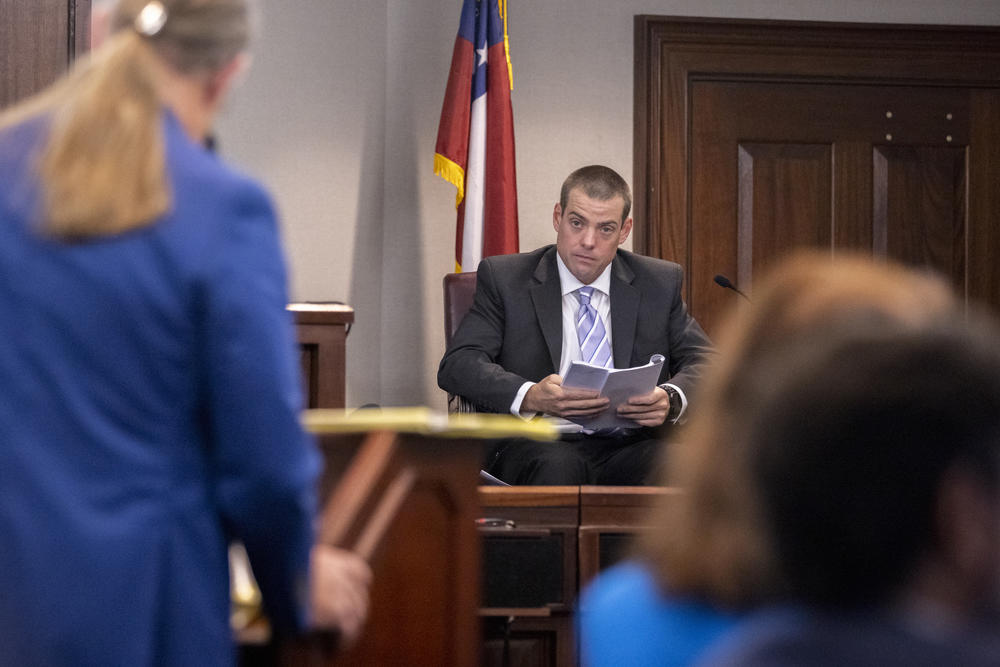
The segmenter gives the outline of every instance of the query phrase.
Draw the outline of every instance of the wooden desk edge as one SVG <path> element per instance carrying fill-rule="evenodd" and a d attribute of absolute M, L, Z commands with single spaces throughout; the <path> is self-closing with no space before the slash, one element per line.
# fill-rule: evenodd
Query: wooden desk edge
<path fill-rule="evenodd" d="M 674 487 L 626 486 L 482 486 L 478 487 L 478 494 L 481 506 L 571 506 L 575 505 L 590 506 L 639 506 L 654 505 L 660 498 L 681 493 L 681 489 Z"/>
<path fill-rule="evenodd" d="M 580 486 L 479 486 L 478 493 L 480 504 L 487 507 L 492 506 L 516 507 L 525 506 L 536 507 L 577 506 L 579 502 Z"/>
<path fill-rule="evenodd" d="M 478 615 L 482 617 L 516 617 L 525 618 L 529 617 L 544 618 L 552 617 L 552 610 L 547 607 L 540 607 L 518 608 L 483 607 L 478 610 Z"/>
<path fill-rule="evenodd" d="M 580 486 L 580 500 L 581 506 L 652 506 L 658 503 L 663 498 L 681 493 L 681 489 L 674 487 L 633 486 L 629 487 L 599 486 Z"/>
<path fill-rule="evenodd" d="M 313 324 L 326 325 L 349 324 L 354 322 L 355 316 L 354 308 L 345 304 L 323 304 L 301 303 L 289 303 L 285 309 L 294 314 L 296 324 L 302 325 Z"/>

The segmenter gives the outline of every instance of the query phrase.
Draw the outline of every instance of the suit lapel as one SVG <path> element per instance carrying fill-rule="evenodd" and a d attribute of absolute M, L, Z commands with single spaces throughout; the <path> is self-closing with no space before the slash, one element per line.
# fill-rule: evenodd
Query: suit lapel
<path fill-rule="evenodd" d="M 535 270 L 533 277 L 536 283 L 529 289 L 536 315 L 552 361 L 553 372 L 558 372 L 561 358 L 562 340 L 562 306 L 561 285 L 555 261 L 556 251 L 554 247 L 544 253 Z"/>
<path fill-rule="evenodd" d="M 610 313 L 612 336 L 614 364 L 616 368 L 627 368 L 631 366 L 631 359 L 637 324 L 639 304 L 639 292 L 631 284 L 634 279 L 634 273 L 621 261 L 620 254 L 613 260 L 610 287 L 611 309 Z"/>

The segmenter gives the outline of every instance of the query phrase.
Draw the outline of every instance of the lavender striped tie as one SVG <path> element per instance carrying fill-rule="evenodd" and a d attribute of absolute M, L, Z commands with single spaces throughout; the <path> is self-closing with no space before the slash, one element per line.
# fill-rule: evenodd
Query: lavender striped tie
<path fill-rule="evenodd" d="M 595 288 L 588 286 L 578 288 L 577 292 L 580 304 L 576 323 L 582 361 L 596 365 L 612 368 L 613 364 L 612 354 L 605 327 L 598 313 L 591 303 L 591 298 Z"/>

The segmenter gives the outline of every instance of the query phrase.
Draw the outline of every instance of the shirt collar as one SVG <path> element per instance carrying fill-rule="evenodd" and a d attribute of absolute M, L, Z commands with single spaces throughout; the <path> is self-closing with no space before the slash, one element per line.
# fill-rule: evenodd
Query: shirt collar
<path fill-rule="evenodd" d="M 556 257 L 561 286 L 561 294 L 564 295 L 574 292 L 585 284 L 581 282 L 570 272 L 557 252 Z M 606 295 L 610 296 L 610 277 L 612 262 L 605 269 L 590 285 L 596 290 L 601 292 Z"/>

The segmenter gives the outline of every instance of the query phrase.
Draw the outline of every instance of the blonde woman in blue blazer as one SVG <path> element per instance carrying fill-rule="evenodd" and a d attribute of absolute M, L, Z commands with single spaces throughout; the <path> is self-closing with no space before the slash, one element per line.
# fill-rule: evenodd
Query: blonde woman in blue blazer
<path fill-rule="evenodd" d="M 244 63 L 249 30 L 247 0 L 121 0 L 114 14 L 115 31 L 106 43 L 55 86 L 0 117 L 0 521 L 0 665 L 223 665 L 235 661 L 229 622 L 227 542 L 243 540 L 262 589 L 265 608 L 277 630 L 296 631 L 309 625 L 336 626 L 350 639 L 365 616 L 370 571 L 356 556 L 313 545 L 314 489 L 320 463 L 314 445 L 299 425 L 301 398 L 275 213 L 265 191 L 203 148 L 213 117 Z"/>

